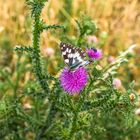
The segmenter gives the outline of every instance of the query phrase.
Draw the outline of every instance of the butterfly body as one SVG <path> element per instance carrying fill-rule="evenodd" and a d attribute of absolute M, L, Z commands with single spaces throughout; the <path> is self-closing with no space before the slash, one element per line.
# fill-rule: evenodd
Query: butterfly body
<path fill-rule="evenodd" d="M 71 45 L 65 43 L 61 43 L 60 46 L 63 58 L 64 58 L 64 62 L 66 63 L 70 70 L 75 70 L 79 68 L 87 65 L 91 63 L 90 62 L 89 60 L 85 60 L 86 54 L 86 53 L 79 48 L 77 48 Z"/>

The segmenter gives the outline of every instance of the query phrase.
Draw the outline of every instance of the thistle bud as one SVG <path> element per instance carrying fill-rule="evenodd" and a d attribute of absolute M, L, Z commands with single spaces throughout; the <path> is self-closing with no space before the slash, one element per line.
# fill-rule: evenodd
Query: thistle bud
<path fill-rule="evenodd" d="M 136 98 L 134 93 L 131 93 L 129 96 L 130 100 L 133 102 L 135 99 Z"/>
<path fill-rule="evenodd" d="M 135 110 L 135 114 L 138 116 L 140 116 L 140 108 L 139 108 Z"/>

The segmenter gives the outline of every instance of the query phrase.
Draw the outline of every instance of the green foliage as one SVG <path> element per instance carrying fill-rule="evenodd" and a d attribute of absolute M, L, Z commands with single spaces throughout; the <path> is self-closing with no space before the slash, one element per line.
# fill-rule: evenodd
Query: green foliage
<path fill-rule="evenodd" d="M 29 5 L 31 9 L 31 16 L 35 18 L 36 16 L 40 16 L 41 12 L 41 11 L 45 5 L 45 2 L 48 0 L 26 0 L 28 6 Z"/>
<path fill-rule="evenodd" d="M 28 52 L 32 53 L 33 49 L 31 47 L 23 46 L 16 46 L 15 49 L 15 51 L 23 53 L 23 52 L 27 52 L 28 54 Z"/>
<path fill-rule="evenodd" d="M 134 112 L 136 99 L 133 103 L 128 96 L 132 93 L 130 92 L 136 93 L 133 89 L 133 83 L 130 84 L 128 89 L 123 91 L 116 89 L 113 84 L 113 77 L 117 70 L 126 60 L 127 53 L 135 46 L 131 46 L 128 50 L 124 52 L 112 63 L 108 65 L 102 70 L 97 69 L 98 61 L 88 68 L 89 74 L 89 80 L 86 87 L 79 95 L 73 96 L 66 94 L 60 86 L 59 79 L 53 76 L 47 71 L 43 70 L 42 58 L 40 54 L 40 36 L 44 29 L 46 32 L 50 29 L 63 29 L 63 26 L 57 25 L 46 25 L 43 21 L 40 16 L 42 9 L 45 4 L 46 0 L 28 0 L 27 3 L 30 6 L 33 20 L 33 30 L 32 34 L 33 38 L 31 46 L 24 46 L 16 47 L 17 55 L 18 57 L 15 71 L 16 79 L 14 82 L 12 75 L 14 74 L 0 70 L 0 77 L 5 80 L 6 85 L 8 85 L 7 89 L 11 90 L 12 95 L 7 95 L 6 93 L 2 93 L 2 99 L 0 102 L 0 138 L 3 140 L 25 140 L 29 139 L 42 140 L 83 140 L 87 139 L 92 140 L 98 140 L 102 139 L 107 140 L 124 140 L 139 139 L 139 122 L 136 118 Z M 78 21 L 76 21 L 77 23 L 79 33 L 78 37 L 73 40 L 69 38 L 69 41 L 81 46 L 87 44 L 85 38 L 87 36 L 93 34 L 97 31 L 97 26 L 89 17 L 85 16 Z M 23 72 L 31 72 L 31 79 L 27 81 L 22 86 L 18 83 L 23 80 Z M 30 106 L 24 106 L 23 99 L 28 98 Z M 0 91 L 4 91 L 3 87 L 0 84 Z M 20 59 L 24 57 L 24 62 Z M 27 136 L 31 134 L 31 139 Z M 24 54 L 28 54 L 29 58 Z"/>
<path fill-rule="evenodd" d="M 96 33 L 98 29 L 96 23 L 93 21 L 92 20 L 90 17 L 83 15 L 85 16 L 81 16 L 81 20 L 79 21 L 76 20 L 77 25 L 78 27 L 79 35 L 78 39 L 79 37 L 77 44 L 78 45 L 80 45 L 84 43 L 83 39 L 87 36 L 90 35 L 91 35 Z"/>
<path fill-rule="evenodd" d="M 93 22 L 91 18 L 87 16 L 85 16 L 85 15 L 81 17 L 81 21 L 80 22 L 76 21 L 78 25 L 79 29 L 80 33 L 79 31 L 79 36 L 82 37 L 85 35 L 89 35 L 94 34 L 97 30 L 97 26 L 95 22 Z"/>

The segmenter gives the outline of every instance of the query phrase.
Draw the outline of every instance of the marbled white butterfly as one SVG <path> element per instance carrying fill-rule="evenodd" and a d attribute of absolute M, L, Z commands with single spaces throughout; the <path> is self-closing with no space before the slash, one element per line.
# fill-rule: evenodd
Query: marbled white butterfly
<path fill-rule="evenodd" d="M 61 48 L 62 55 L 64 59 L 65 64 L 66 63 L 70 70 L 75 70 L 79 68 L 87 65 L 90 64 L 90 61 L 86 60 L 84 60 L 86 56 L 86 53 L 79 48 L 75 48 L 74 46 L 64 43 L 61 43 L 60 46 L 60 50 Z"/>

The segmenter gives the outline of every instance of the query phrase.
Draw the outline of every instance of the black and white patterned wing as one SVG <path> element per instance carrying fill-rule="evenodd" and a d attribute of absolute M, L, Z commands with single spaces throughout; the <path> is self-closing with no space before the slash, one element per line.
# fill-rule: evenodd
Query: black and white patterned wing
<path fill-rule="evenodd" d="M 62 53 L 62 55 L 66 64 L 68 65 L 70 69 L 76 69 L 85 65 L 89 64 L 89 61 L 85 61 L 84 59 L 86 55 L 85 52 L 83 52 L 80 48 L 76 48 L 73 46 L 65 43 L 61 43 L 60 46 Z"/>

